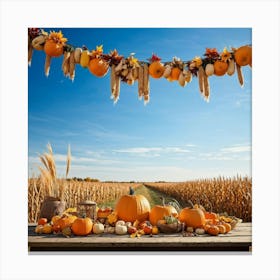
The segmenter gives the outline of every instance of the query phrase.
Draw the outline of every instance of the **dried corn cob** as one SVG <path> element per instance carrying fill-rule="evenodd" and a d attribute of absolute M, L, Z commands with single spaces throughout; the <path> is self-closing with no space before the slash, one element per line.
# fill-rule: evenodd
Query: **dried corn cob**
<path fill-rule="evenodd" d="M 45 74 L 48 78 L 49 74 L 51 61 L 51 56 L 47 55 L 46 54 L 45 63 Z"/>
<path fill-rule="evenodd" d="M 69 72 L 70 78 L 73 82 L 75 75 L 75 62 L 74 51 L 72 51 L 70 55 L 69 62 Z"/>
<path fill-rule="evenodd" d="M 244 84 L 243 72 L 242 74 L 242 72 L 241 65 L 240 67 L 237 63 L 236 65 L 236 69 L 238 77 L 239 82 L 241 86 L 242 88 Z"/>
<path fill-rule="evenodd" d="M 140 65 L 138 72 L 138 98 L 141 99 L 142 99 L 142 98 L 144 94 L 143 84 L 144 78 L 144 69 L 142 65 Z"/>

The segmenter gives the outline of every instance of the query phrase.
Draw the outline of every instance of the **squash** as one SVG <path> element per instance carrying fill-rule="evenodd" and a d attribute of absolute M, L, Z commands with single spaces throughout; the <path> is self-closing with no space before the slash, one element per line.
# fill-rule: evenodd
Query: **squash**
<path fill-rule="evenodd" d="M 80 236 L 87 235 L 91 233 L 93 227 L 93 223 L 91 219 L 87 217 L 85 218 L 77 218 L 73 223 L 71 227 L 72 232 L 76 235 Z"/>
<path fill-rule="evenodd" d="M 92 228 L 92 232 L 96 234 L 100 234 L 104 232 L 104 225 L 101 223 L 94 223 Z"/>
<path fill-rule="evenodd" d="M 43 230 L 42 228 L 43 233 L 48 234 L 52 233 L 52 225 L 48 223 L 47 223 L 43 225 Z"/>
<path fill-rule="evenodd" d="M 77 219 L 77 216 L 73 215 L 66 214 L 61 217 L 61 218 L 54 221 L 53 225 L 58 226 L 59 226 L 62 231 L 65 227 L 70 226 L 74 223 L 73 222 Z"/>
<path fill-rule="evenodd" d="M 214 65 L 212 63 L 208 63 L 205 68 L 205 74 L 208 76 L 210 76 L 214 74 Z"/>
<path fill-rule="evenodd" d="M 121 235 L 123 235 L 127 233 L 127 227 L 124 225 L 118 224 L 117 226 L 116 224 L 115 230 L 116 234 Z"/>
<path fill-rule="evenodd" d="M 147 200 L 145 196 L 139 194 L 133 195 L 124 195 L 120 198 L 116 204 L 115 211 L 120 219 L 125 221 L 126 222 L 133 222 L 137 220 L 140 222 L 143 221 L 148 220 L 150 211 L 151 210 L 149 201 Z"/>
<path fill-rule="evenodd" d="M 117 215 L 116 212 L 113 211 L 112 213 L 107 216 L 107 220 L 110 225 L 115 225 L 116 221 L 117 223 L 118 217 Z"/>
<path fill-rule="evenodd" d="M 199 227 L 203 227 L 204 226 L 206 222 L 204 212 L 199 208 L 193 208 L 193 205 L 191 201 L 188 202 L 191 204 L 191 208 L 187 207 L 181 210 L 178 218 L 180 222 L 185 223 L 186 226 L 192 227 L 195 229 Z"/>

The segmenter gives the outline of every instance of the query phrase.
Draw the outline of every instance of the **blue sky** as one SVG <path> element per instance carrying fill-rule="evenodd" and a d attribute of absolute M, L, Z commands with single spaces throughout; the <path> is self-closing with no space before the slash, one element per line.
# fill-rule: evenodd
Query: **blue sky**
<path fill-rule="evenodd" d="M 52 59 L 49 78 L 44 76 L 44 66 L 45 54 L 41 51 L 34 51 L 32 63 L 28 70 L 28 136 L 29 176 L 38 174 L 39 154 L 45 152 L 47 143 L 51 143 L 54 153 L 59 176 L 63 177 L 65 173 L 67 146 L 71 144 L 72 162 L 69 176 L 99 178 L 100 180 L 177 181 L 222 176 L 251 175 L 251 104 L 252 100 L 251 83 L 252 70 L 248 67 L 242 67 L 245 82 L 244 87 L 240 87 L 237 76 L 210 77 L 211 94 L 209 103 L 205 102 L 199 93 L 197 78 L 183 88 L 176 82 L 169 82 L 165 79 L 150 79 L 150 102 L 146 105 L 137 98 L 137 82 L 132 86 L 122 83 L 119 102 L 114 104 L 110 97 L 110 75 L 100 78 L 95 77 L 87 70 L 77 65 L 74 82 L 64 77 L 61 69 L 62 57 Z M 45 28 L 45 30 L 60 30 L 74 47 L 85 45 L 90 49 L 102 44 L 105 54 L 116 48 L 124 57 L 133 52 L 139 60 L 145 60 L 155 53 L 165 61 L 171 61 L 174 56 L 187 60 L 203 55 L 206 48 L 217 48 L 220 52 L 225 47 L 238 47 L 252 42 L 251 29 L 247 28 L 206 28 L 148 29 L 122 28 L 68 28 Z"/>

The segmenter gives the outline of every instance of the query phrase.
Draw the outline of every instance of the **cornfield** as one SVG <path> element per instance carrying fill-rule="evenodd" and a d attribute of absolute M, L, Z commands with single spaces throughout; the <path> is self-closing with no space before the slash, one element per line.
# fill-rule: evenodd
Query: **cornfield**
<path fill-rule="evenodd" d="M 184 207 L 186 206 L 188 201 L 202 205 L 208 210 L 218 213 L 223 213 L 225 212 L 229 215 L 235 216 L 242 219 L 245 222 L 251 222 L 252 218 L 252 179 L 247 177 L 241 177 L 227 178 L 219 177 L 219 178 L 191 181 L 179 183 L 145 183 L 146 186 L 173 197 Z"/>
<path fill-rule="evenodd" d="M 66 202 L 66 207 L 76 207 L 79 202 L 86 200 L 91 200 L 95 202 L 100 205 L 104 203 L 108 203 L 112 201 L 116 201 L 120 197 L 125 194 L 129 194 L 129 187 L 137 188 L 141 184 L 133 183 L 116 183 L 94 182 L 80 182 L 72 180 L 57 179 L 56 183 L 58 186 L 59 193 L 61 193 L 60 197 Z M 31 223 L 35 222 L 38 220 L 42 203 L 45 197 L 49 195 L 48 190 L 43 181 L 39 178 L 30 178 L 28 186 L 28 222 Z"/>

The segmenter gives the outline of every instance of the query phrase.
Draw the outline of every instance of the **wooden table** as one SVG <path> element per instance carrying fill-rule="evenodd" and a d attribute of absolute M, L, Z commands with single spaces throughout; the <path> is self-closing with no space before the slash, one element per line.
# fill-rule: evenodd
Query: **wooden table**
<path fill-rule="evenodd" d="M 130 238 L 129 235 L 124 235 L 120 236 L 113 234 L 91 235 L 83 237 L 74 236 L 69 238 L 60 235 L 50 234 L 38 234 L 34 233 L 35 225 L 31 223 L 28 227 L 28 245 L 29 251 L 113 251 L 238 251 L 249 252 L 252 248 L 252 223 L 240 223 L 231 232 L 217 236 L 212 236 L 206 235 L 190 237 L 183 237 L 182 233 L 174 234 L 161 234 L 152 236 L 146 235 L 142 236 L 139 238 Z"/>

